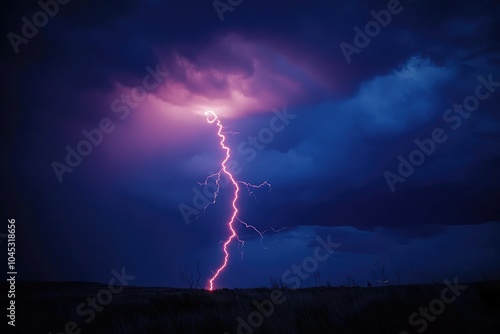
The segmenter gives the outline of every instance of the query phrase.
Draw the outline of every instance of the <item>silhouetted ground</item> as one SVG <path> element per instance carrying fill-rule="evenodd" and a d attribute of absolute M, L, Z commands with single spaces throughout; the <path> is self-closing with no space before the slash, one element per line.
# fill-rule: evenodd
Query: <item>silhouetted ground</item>
<path fill-rule="evenodd" d="M 278 305 L 270 301 L 273 289 L 252 289 L 220 290 L 216 291 L 129 287 L 115 294 L 98 291 L 109 290 L 107 285 L 87 283 L 18 283 L 16 289 L 16 332 L 33 334 L 40 333 L 79 333 L 83 334 L 142 333 L 271 333 L 276 334 L 357 333 L 364 334 L 409 332 L 414 333 L 458 333 L 483 334 L 500 332 L 500 281 L 467 283 L 467 288 L 451 303 L 440 302 L 445 284 L 428 285 L 390 286 L 365 288 L 359 287 L 323 287 L 292 290 L 278 290 L 273 293 L 274 300 L 283 303 Z M 92 311 L 91 301 L 100 293 L 101 301 L 107 302 L 106 297 L 112 296 L 112 301 L 107 305 L 102 305 L 96 300 L 98 312 Z M 434 317 L 430 312 L 430 321 L 418 314 L 420 307 L 430 308 L 439 313 Z M 453 299 L 454 293 L 448 290 L 444 295 L 447 300 Z M 414 312 L 418 313 L 413 320 L 415 325 L 410 325 L 409 318 Z M 255 304 L 263 305 L 264 309 L 258 310 Z M 439 310 L 440 305 L 445 305 L 443 310 Z"/>

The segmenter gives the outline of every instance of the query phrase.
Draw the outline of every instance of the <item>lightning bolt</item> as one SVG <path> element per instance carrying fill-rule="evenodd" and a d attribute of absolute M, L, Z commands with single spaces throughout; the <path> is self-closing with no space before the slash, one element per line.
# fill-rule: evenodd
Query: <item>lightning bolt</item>
<path fill-rule="evenodd" d="M 213 111 L 208 111 L 204 114 L 207 116 L 207 122 L 210 124 L 216 124 L 217 128 L 217 134 L 220 139 L 219 143 L 221 148 L 225 153 L 225 157 L 221 163 L 221 168 L 219 172 L 209 175 L 204 183 L 198 183 L 201 185 L 207 185 L 209 180 L 215 178 L 217 187 L 215 192 L 213 201 L 204 208 L 203 214 L 210 204 L 215 204 L 218 195 L 220 191 L 220 182 L 221 174 L 224 173 L 229 179 L 234 189 L 232 204 L 232 214 L 227 224 L 230 234 L 226 240 L 221 242 L 223 244 L 222 248 L 224 255 L 224 261 L 217 270 L 213 272 L 213 276 L 209 280 L 209 290 L 213 291 L 214 287 L 214 283 L 227 266 L 229 259 L 228 247 L 233 240 L 237 240 L 239 244 L 241 253 L 243 257 L 243 249 L 244 241 L 240 239 L 236 232 L 234 224 L 236 220 L 246 227 L 255 230 L 260 236 L 262 241 L 264 234 L 269 231 L 280 232 L 283 228 L 276 230 L 272 228 L 261 232 L 255 227 L 244 222 L 238 218 L 238 207 L 237 207 L 240 184 L 246 187 L 250 195 L 255 196 L 251 190 L 265 186 L 269 187 L 269 191 L 272 189 L 270 184 L 266 181 L 258 185 L 236 180 L 234 176 L 231 174 L 226 165 L 231 156 L 231 150 L 226 144 L 226 138 L 223 132 L 223 127 L 221 122 L 217 116 Z"/>

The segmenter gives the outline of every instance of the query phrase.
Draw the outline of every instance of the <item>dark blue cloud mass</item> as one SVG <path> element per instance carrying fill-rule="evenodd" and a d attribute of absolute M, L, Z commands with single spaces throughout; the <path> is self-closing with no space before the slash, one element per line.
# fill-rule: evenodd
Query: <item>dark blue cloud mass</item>
<path fill-rule="evenodd" d="M 244 257 L 236 242 L 229 247 L 232 261 L 219 284 L 230 287 L 263 286 L 312 254 L 318 238 L 330 237 L 341 246 L 318 269 L 331 283 L 344 284 L 353 277 L 361 283 L 379 278 L 383 266 L 393 282 L 415 282 L 460 275 L 467 280 L 498 276 L 500 207 L 500 115 L 500 5 L 491 1 L 400 1 L 401 11 L 347 61 L 340 43 L 356 46 L 356 26 L 363 30 L 375 13 L 387 9 L 388 1 L 315 1 L 309 2 L 245 1 L 220 18 L 210 1 L 73 1 L 59 7 L 59 12 L 26 43 L 18 44 L 18 53 L 6 37 L 0 63 L 4 113 L 2 137 L 2 214 L 17 221 L 19 263 L 25 264 L 21 273 L 24 280 L 51 280 L 108 281 L 110 269 L 124 267 L 137 277 L 133 284 L 181 286 L 178 269 L 198 262 L 206 279 L 224 259 L 219 242 L 227 237 L 232 195 L 231 186 L 223 187 L 216 203 L 198 217 L 210 197 L 199 183 L 219 169 L 223 157 L 214 126 L 207 123 L 203 112 L 213 109 L 224 123 L 237 179 L 259 184 L 268 180 L 273 190 L 258 189 L 250 196 L 242 186 L 239 218 L 261 230 L 285 228 L 279 232 L 267 231 L 263 238 L 237 221 L 236 226 L 244 242 Z M 40 9 L 38 4 L 9 3 L 2 13 L 2 32 L 22 34 L 22 16 L 30 17 Z M 99 128 L 91 153 L 70 167 L 67 155 Z M 312 277 L 302 284 L 314 284 Z"/>

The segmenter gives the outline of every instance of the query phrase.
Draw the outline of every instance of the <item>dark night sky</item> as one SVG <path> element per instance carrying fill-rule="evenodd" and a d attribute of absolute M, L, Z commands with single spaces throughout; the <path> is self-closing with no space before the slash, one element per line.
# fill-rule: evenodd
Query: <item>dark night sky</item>
<path fill-rule="evenodd" d="M 135 276 L 134 285 L 183 286 L 178 272 L 185 264 L 192 269 L 199 260 L 202 275 L 207 279 L 223 260 L 220 241 L 229 235 L 225 224 L 230 215 L 231 187 L 223 188 L 217 203 L 196 221 L 193 214 L 188 225 L 178 207 L 192 206 L 198 183 L 217 170 L 223 157 L 213 124 L 208 124 L 203 112 L 213 109 L 227 128 L 228 143 L 240 168 L 237 179 L 259 184 L 267 179 L 273 190 L 256 189 L 254 198 L 243 189 L 240 194 L 240 219 L 260 229 L 287 227 L 279 233 L 266 233 L 262 241 L 256 232 L 234 223 L 245 243 L 243 258 L 235 242 L 229 247 L 231 263 L 218 282 L 217 287 L 260 287 L 312 254 L 318 236 L 331 239 L 341 245 L 318 269 L 323 280 L 344 285 L 350 275 L 359 283 L 381 278 L 382 267 L 390 281 L 421 282 L 458 276 L 461 281 L 500 277 L 500 153 L 500 4 L 495 1 L 402 1 L 390 22 L 348 61 L 339 46 L 343 42 L 354 45 L 355 27 L 363 28 L 373 18 L 369 11 L 387 10 L 388 1 L 243 1 L 220 19 L 211 1 L 72 1 L 59 7 L 59 12 L 15 53 L 8 37 L 3 38 L 1 66 L 3 115 L 2 148 L 2 219 L 16 218 L 19 277 L 25 280 L 68 280 L 108 282 L 111 270 L 124 267 Z M 67 146 L 76 150 L 86 131 L 98 128 L 108 118 L 111 130 L 80 164 L 58 178 L 53 161 L 66 165 Z M 391 189 L 384 175 L 398 175 L 399 155 L 408 160 L 417 146 L 414 140 L 427 141 L 438 128 L 442 141 L 415 171 Z M 30 17 L 41 8 L 34 2 L 10 3 L 2 12 L 2 34 L 21 34 L 22 16 Z M 266 136 L 271 123 L 279 127 L 268 144 L 253 148 L 249 136 Z M 477 110 L 457 112 L 453 105 L 474 101 L 479 85 L 482 99 Z M 138 96 L 136 86 L 147 88 L 142 101 L 122 102 L 122 97 Z M 285 126 L 272 118 L 285 109 L 292 115 Z M 158 86 L 150 73 L 159 68 L 160 72 Z"/>

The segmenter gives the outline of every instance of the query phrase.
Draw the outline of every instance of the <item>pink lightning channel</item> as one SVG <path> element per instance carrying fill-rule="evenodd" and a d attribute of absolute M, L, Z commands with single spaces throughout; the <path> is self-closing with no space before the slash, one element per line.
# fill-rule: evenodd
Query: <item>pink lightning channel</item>
<path fill-rule="evenodd" d="M 230 148 L 225 145 L 225 137 L 223 133 L 222 134 L 223 129 L 222 125 L 220 121 L 215 113 L 211 111 L 207 111 L 205 114 L 207 117 L 207 121 L 211 124 L 215 122 L 218 128 L 218 132 L 217 133 L 220 138 L 220 145 L 222 149 L 226 152 L 226 158 L 221 162 L 222 167 L 222 171 L 227 174 L 235 188 L 233 202 L 232 200 L 233 213 L 228 223 L 228 226 L 231 233 L 228 239 L 224 242 L 223 246 L 223 250 L 225 255 L 223 264 L 216 271 L 209 281 L 210 286 L 208 290 L 212 291 L 214 287 L 214 282 L 227 265 L 229 257 L 227 247 L 236 236 L 237 239 L 237 235 L 234 229 L 233 224 L 237 216 L 238 211 L 237 204 L 239 189 L 238 182 L 234 178 L 232 174 L 228 170 L 226 164 L 230 157 Z"/>
<path fill-rule="evenodd" d="M 284 227 L 277 230 L 273 228 L 268 229 L 262 232 L 252 225 L 246 223 L 238 218 L 238 210 L 237 206 L 238 196 L 240 188 L 238 183 L 240 183 L 246 187 L 250 195 L 251 195 L 255 198 L 254 193 L 249 189 L 252 188 L 257 189 L 265 186 L 269 187 L 269 192 L 272 189 L 270 184 L 266 181 L 258 185 L 236 180 L 232 174 L 228 170 L 226 164 L 232 155 L 229 147 L 225 145 L 226 138 L 223 132 L 223 128 L 222 124 L 215 113 L 211 111 L 207 111 L 205 114 L 207 117 L 207 121 L 211 124 L 216 123 L 218 129 L 217 133 L 220 139 L 219 143 L 221 147 L 226 153 L 225 159 L 221 163 L 222 168 L 219 172 L 209 175 L 203 183 L 198 184 L 207 186 L 209 179 L 216 177 L 216 181 L 217 188 L 215 192 L 213 201 L 208 204 L 203 211 L 204 214 L 208 206 L 215 203 L 220 190 L 220 180 L 221 172 L 225 172 L 228 176 L 235 189 L 232 204 L 233 212 L 229 221 L 228 226 L 231 233 L 229 237 L 224 241 L 220 241 L 223 243 L 224 261 L 223 263 L 209 280 L 209 290 L 213 291 L 214 287 L 214 283 L 218 276 L 223 272 L 227 265 L 229 260 L 229 253 L 227 249 L 228 245 L 236 238 L 238 241 L 240 246 L 242 257 L 244 241 L 239 238 L 234 228 L 233 223 L 237 220 L 244 226 L 253 230 L 261 236 L 261 246 L 265 233 L 271 231 L 277 233 L 286 228 Z"/>

